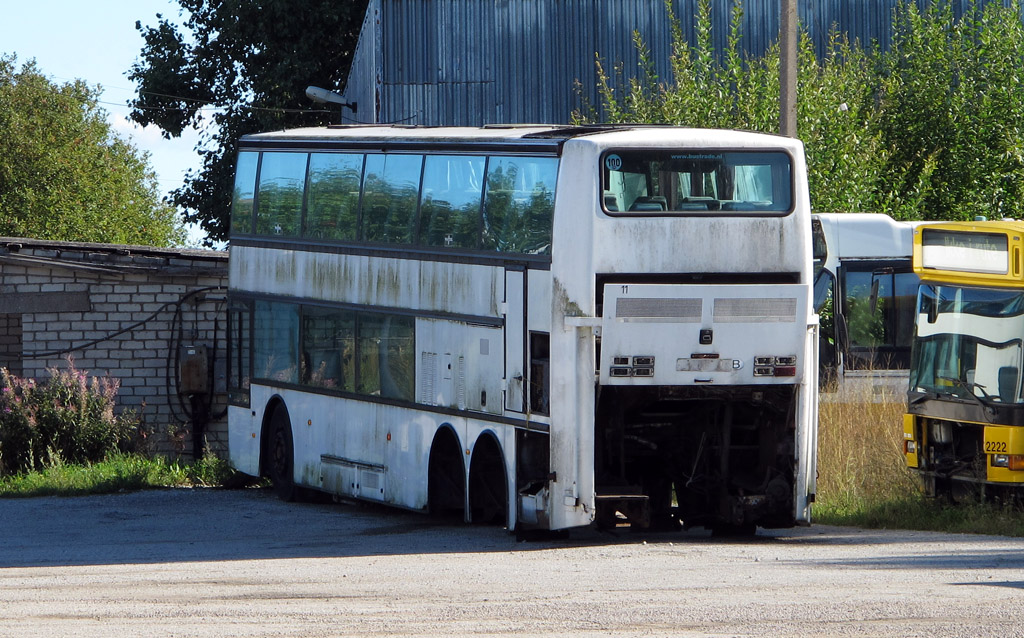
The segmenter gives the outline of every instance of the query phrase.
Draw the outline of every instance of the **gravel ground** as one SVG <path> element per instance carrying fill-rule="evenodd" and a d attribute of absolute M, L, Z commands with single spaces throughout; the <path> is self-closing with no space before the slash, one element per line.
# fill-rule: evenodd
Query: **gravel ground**
<path fill-rule="evenodd" d="M 723 541 L 700 531 L 659 534 L 581 530 L 565 541 L 521 542 L 498 528 L 439 524 L 419 515 L 371 506 L 281 503 L 265 490 L 177 490 L 76 498 L 44 498 L 0 501 L 0 637 L 99 636 L 500 636 L 860 636 L 925 637 L 1024 636 L 1024 539 L 895 531 L 872 531 L 824 526 L 765 532 L 743 541 Z"/>

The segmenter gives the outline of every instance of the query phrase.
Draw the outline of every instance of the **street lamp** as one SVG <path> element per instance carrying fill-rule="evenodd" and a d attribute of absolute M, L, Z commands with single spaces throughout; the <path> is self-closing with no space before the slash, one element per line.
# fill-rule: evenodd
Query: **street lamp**
<path fill-rule="evenodd" d="M 334 103 L 351 109 L 353 114 L 357 113 L 357 102 L 346 102 L 343 96 L 335 92 L 315 86 L 308 86 L 305 92 L 307 97 L 316 103 Z"/>

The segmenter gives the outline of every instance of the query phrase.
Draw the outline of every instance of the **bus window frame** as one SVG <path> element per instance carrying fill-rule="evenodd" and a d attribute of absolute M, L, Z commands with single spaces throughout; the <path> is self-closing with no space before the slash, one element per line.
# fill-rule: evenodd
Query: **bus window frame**
<path fill-rule="evenodd" d="M 406 252 L 411 251 L 421 255 L 470 255 L 488 262 L 493 261 L 523 260 L 550 263 L 555 208 L 562 158 L 561 153 L 543 152 L 526 152 L 522 149 L 489 148 L 484 146 L 435 151 L 433 147 L 403 147 L 399 148 L 363 147 L 359 145 L 326 148 L 301 145 L 244 145 L 236 153 L 236 172 L 238 160 L 242 153 L 251 153 L 257 156 L 251 219 L 246 230 L 232 228 L 233 219 L 228 220 L 231 239 L 241 245 L 258 245 L 264 242 L 279 247 L 290 245 L 301 246 L 303 250 L 316 250 L 316 246 L 353 248 L 355 253 L 363 251 Z M 488 180 L 492 159 L 552 159 L 555 163 L 551 196 L 550 224 L 545 230 L 548 241 L 546 250 L 538 252 L 521 252 L 494 250 L 483 247 L 488 188 Z M 429 157 L 456 156 L 462 155 L 483 158 L 482 188 L 477 223 L 476 247 L 434 245 L 421 242 L 424 167 Z M 370 157 L 375 155 L 413 156 L 420 158 L 420 173 L 418 177 L 415 206 L 411 216 L 410 240 L 398 242 L 365 240 L 365 204 L 367 165 Z M 355 239 L 329 239 L 312 237 L 308 224 L 310 165 L 314 154 L 327 155 L 332 154 L 358 154 L 363 156 L 356 226 Z M 266 153 L 306 153 L 306 159 L 298 234 L 291 235 L 260 233 L 257 229 L 257 213 L 260 203 L 259 187 L 263 171 L 263 158 Z"/>
<path fill-rule="evenodd" d="M 785 217 L 794 213 L 797 208 L 797 190 L 793 155 L 785 148 L 768 147 L 755 149 L 728 147 L 697 147 L 675 148 L 639 146 L 606 149 L 599 156 L 597 168 L 599 176 L 597 186 L 601 212 L 608 216 L 620 218 L 695 217 L 733 218 L 740 217 Z M 778 153 L 786 156 L 789 162 L 789 188 L 791 193 L 789 207 L 784 210 L 749 210 L 739 209 L 735 210 L 653 211 L 609 211 L 604 195 L 605 191 L 606 177 L 605 159 L 612 154 L 627 152 L 634 153 L 639 151 L 662 152 L 679 151 L 724 153 L 754 153 L 761 154 Z"/>
<path fill-rule="evenodd" d="M 901 260 L 862 260 L 852 259 L 841 261 L 836 275 L 838 298 L 833 300 L 833 305 L 839 304 L 839 314 L 842 318 L 841 328 L 837 323 L 837 330 L 842 330 L 840 341 L 844 370 L 904 370 L 909 369 L 911 355 L 909 346 L 903 346 L 898 343 L 900 317 L 896 307 L 897 291 L 896 278 L 900 275 L 915 275 L 911 264 Z M 888 293 L 883 297 L 888 299 L 892 309 L 882 316 L 884 333 L 892 343 L 886 343 L 876 346 L 854 345 L 849 333 L 850 325 L 849 287 L 848 277 L 851 273 L 871 275 L 871 282 L 879 281 L 881 277 L 891 277 Z M 882 312 L 882 297 L 878 298 L 877 308 L 871 310 L 869 303 L 871 286 L 869 282 L 868 294 L 857 298 L 867 306 L 871 315 Z"/>

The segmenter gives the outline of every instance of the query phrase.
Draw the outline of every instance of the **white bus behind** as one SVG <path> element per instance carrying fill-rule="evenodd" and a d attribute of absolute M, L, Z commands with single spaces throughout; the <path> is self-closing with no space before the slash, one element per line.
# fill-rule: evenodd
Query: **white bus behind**
<path fill-rule="evenodd" d="M 913 230 L 921 222 L 899 222 L 884 214 L 861 213 L 833 213 L 813 215 L 816 244 L 814 306 L 820 317 L 820 387 L 826 400 L 852 401 L 875 400 L 902 400 L 906 391 L 914 322 L 914 311 L 919 280 L 912 267 Z"/>

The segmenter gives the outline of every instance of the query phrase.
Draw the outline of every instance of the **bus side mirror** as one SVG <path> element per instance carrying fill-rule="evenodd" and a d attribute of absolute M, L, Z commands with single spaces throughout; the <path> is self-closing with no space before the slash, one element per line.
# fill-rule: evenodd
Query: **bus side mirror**
<path fill-rule="evenodd" d="M 845 317 L 842 313 L 835 313 L 834 316 L 835 332 L 836 344 L 840 353 L 845 357 L 847 351 L 848 337 L 848 332 L 847 323 Z"/>
<path fill-rule="evenodd" d="M 892 267 L 884 267 L 875 270 L 872 274 L 871 290 L 870 294 L 869 303 L 870 312 L 872 316 L 877 312 L 879 289 L 881 276 L 891 276 L 895 273 Z"/>

